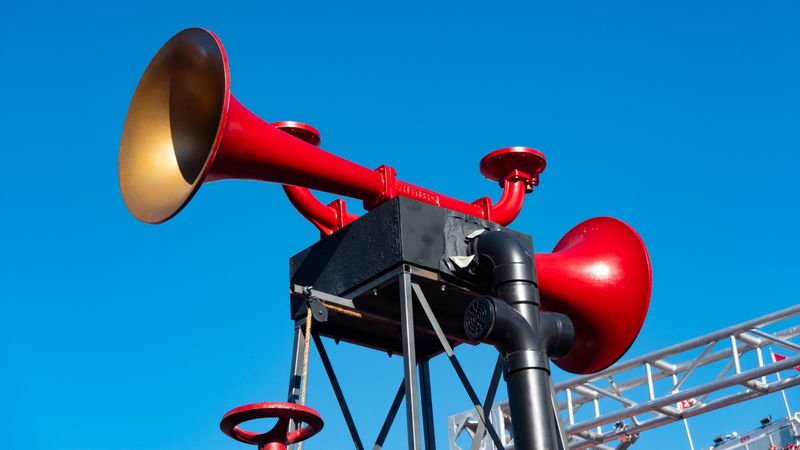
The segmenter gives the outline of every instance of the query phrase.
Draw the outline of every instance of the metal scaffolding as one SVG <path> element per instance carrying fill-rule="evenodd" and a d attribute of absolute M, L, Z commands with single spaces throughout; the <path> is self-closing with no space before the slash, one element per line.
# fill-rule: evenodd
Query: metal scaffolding
<path fill-rule="evenodd" d="M 641 432 L 785 389 L 800 384 L 800 341 L 800 304 L 617 364 L 598 373 L 575 378 L 555 386 L 553 403 L 563 418 L 570 449 L 624 449 L 635 443 Z M 471 440 L 471 450 L 485 450 L 498 448 L 485 435 L 473 410 L 450 416 L 448 425 L 450 450 L 460 450 L 457 440 Z M 489 415 L 490 421 L 498 431 L 505 449 L 514 449 L 511 430 L 512 426 L 507 402 L 494 406 Z M 619 440 L 616 448 L 603 444 Z M 788 370 L 783 378 L 779 375 Z"/>

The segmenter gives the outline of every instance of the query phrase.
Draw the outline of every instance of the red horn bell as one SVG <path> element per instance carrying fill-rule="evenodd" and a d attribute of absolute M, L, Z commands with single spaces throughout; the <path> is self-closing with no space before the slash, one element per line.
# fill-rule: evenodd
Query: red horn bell
<path fill-rule="evenodd" d="M 608 217 L 600 217 L 587 220 L 574 227 L 558 242 L 552 253 L 534 255 L 543 309 L 565 314 L 573 321 L 576 334 L 575 344 L 569 354 L 553 362 L 561 368 L 572 373 L 595 373 L 608 367 L 620 358 L 634 342 L 644 322 L 648 310 L 652 286 L 651 267 L 647 250 L 639 235 L 628 225 L 621 221 Z"/>
<path fill-rule="evenodd" d="M 190 200 L 204 182 L 225 179 L 250 179 L 305 186 L 358 198 L 373 198 L 373 193 L 382 191 L 383 180 L 378 173 L 331 154 L 275 128 L 249 111 L 230 92 L 230 75 L 226 53 L 218 37 L 208 30 L 193 28 L 182 31 L 169 40 L 150 62 L 137 87 L 125 121 L 119 156 L 119 172 L 121 191 L 127 207 L 134 216 L 147 223 L 162 223 L 177 214 Z"/>

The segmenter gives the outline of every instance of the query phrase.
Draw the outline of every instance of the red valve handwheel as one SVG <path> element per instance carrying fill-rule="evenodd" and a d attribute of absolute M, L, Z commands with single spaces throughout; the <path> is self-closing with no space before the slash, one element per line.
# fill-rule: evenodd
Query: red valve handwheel
<path fill-rule="evenodd" d="M 287 445 L 305 440 L 319 432 L 323 427 L 324 423 L 319 413 L 310 408 L 299 404 L 279 402 L 262 402 L 242 406 L 234 409 L 225 414 L 220 423 L 221 430 L 227 435 L 239 441 L 250 444 L 258 445 L 260 450 L 285 450 Z M 272 429 L 264 433 L 258 433 L 245 430 L 239 427 L 243 422 L 263 418 L 278 418 L 279 420 Z M 295 431 L 289 431 L 290 420 L 307 424 Z"/>

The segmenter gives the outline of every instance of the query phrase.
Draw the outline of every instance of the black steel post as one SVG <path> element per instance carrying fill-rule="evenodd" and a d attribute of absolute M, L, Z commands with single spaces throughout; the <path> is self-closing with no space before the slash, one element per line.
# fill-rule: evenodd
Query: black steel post
<path fill-rule="evenodd" d="M 294 329 L 294 334 L 292 354 L 287 401 L 291 403 L 297 403 L 299 399 L 302 371 L 302 354 L 304 346 L 303 327 L 304 320 L 295 322 Z"/>
<path fill-rule="evenodd" d="M 399 279 L 399 289 L 403 356 L 405 383 L 408 441 L 409 450 L 420 450 L 421 446 L 419 413 L 418 388 L 416 370 L 415 333 L 413 314 L 413 301 L 410 272 L 404 270 Z"/>
<path fill-rule="evenodd" d="M 422 408 L 422 413 L 424 436 L 425 450 L 436 450 L 433 414 L 433 409 L 431 388 L 430 371 L 429 365 L 427 360 L 419 362 L 420 389 Z"/>
<path fill-rule="evenodd" d="M 294 328 L 294 334 L 292 354 L 287 401 L 291 403 L 295 403 L 299 402 L 302 377 L 302 365 L 303 357 L 302 353 L 304 348 L 304 336 L 303 327 L 305 320 L 295 321 Z M 290 432 L 296 430 L 298 425 L 295 421 L 290 420 L 289 429 Z"/>

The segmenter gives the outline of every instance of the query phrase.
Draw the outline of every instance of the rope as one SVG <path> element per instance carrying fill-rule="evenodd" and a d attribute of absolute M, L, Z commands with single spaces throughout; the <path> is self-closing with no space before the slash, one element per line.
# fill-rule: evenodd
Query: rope
<path fill-rule="evenodd" d="M 332 304 L 325 302 L 321 302 L 323 306 L 327 309 L 349 316 L 360 319 L 364 316 L 359 312 L 348 309 Z"/>
<path fill-rule="evenodd" d="M 307 311 L 304 336 L 303 365 L 300 404 L 304 406 L 306 401 L 307 379 L 309 360 L 310 337 L 312 320 L 312 310 L 309 305 Z"/>
<path fill-rule="evenodd" d="M 303 363 L 301 383 L 300 404 L 305 406 L 306 398 L 310 347 L 311 325 L 313 321 L 313 313 L 310 303 L 307 310 L 304 335 Z M 325 302 L 321 302 L 324 307 L 338 313 L 360 319 L 365 317 L 359 312 L 344 308 Z M 302 450 L 303 442 L 297 443 L 297 450 Z"/>
<path fill-rule="evenodd" d="M 310 337 L 311 333 L 312 315 L 313 315 L 311 306 L 309 304 L 307 311 L 304 336 L 303 365 L 301 383 L 300 405 L 305 405 L 306 400 L 307 380 L 309 361 Z M 302 450 L 302 446 L 303 442 L 299 442 L 297 445 L 297 450 Z"/>

